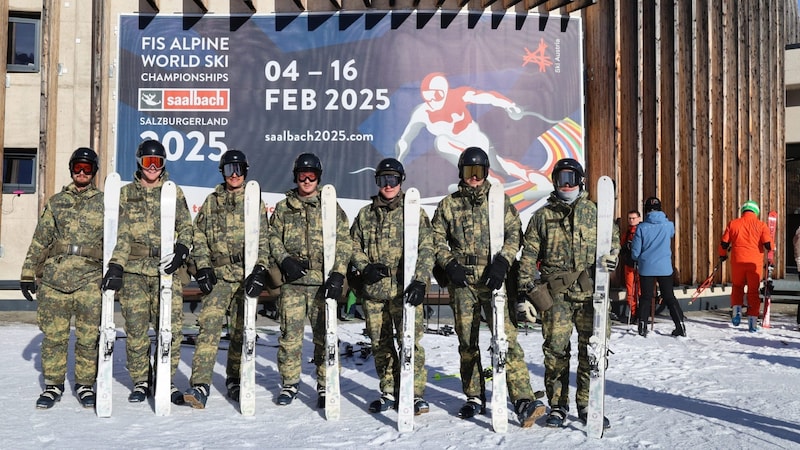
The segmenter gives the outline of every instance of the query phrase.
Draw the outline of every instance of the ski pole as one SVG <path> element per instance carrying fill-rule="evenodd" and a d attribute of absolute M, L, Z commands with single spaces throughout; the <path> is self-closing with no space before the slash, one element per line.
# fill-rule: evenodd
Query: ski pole
<path fill-rule="evenodd" d="M 692 296 L 691 300 L 687 303 L 690 305 L 697 299 L 702 292 L 712 284 L 714 279 L 715 275 L 723 263 L 722 258 L 714 268 L 712 272 L 696 290 Z"/>

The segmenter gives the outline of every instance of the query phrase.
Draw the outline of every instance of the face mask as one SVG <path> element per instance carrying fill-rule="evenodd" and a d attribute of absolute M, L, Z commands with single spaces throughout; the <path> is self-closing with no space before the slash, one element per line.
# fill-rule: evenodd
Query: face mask
<path fill-rule="evenodd" d="M 569 191 L 562 191 L 557 189 L 556 194 L 559 198 L 569 204 L 571 204 L 577 199 L 581 192 L 580 189 L 577 189 Z"/>

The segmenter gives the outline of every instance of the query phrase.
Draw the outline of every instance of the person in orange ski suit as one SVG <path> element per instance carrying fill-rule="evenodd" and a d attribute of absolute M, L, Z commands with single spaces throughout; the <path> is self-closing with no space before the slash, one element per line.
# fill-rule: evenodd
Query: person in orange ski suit
<path fill-rule="evenodd" d="M 629 321 L 624 317 L 619 318 L 622 322 L 635 321 L 637 316 L 637 311 L 638 299 L 641 292 L 641 288 L 638 281 L 638 273 L 635 262 L 631 257 L 631 244 L 638 225 L 641 221 L 641 213 L 637 210 L 630 210 L 627 214 L 628 225 L 627 230 L 621 240 L 621 259 L 623 263 L 624 276 L 626 291 L 626 300 L 629 306 Z"/>
<path fill-rule="evenodd" d="M 757 202 L 749 200 L 741 206 L 741 217 L 733 220 L 729 223 L 722 236 L 718 252 L 721 261 L 726 261 L 730 252 L 731 260 L 732 288 L 731 296 L 732 316 L 733 325 L 738 326 L 741 320 L 741 310 L 744 298 L 744 287 L 747 286 L 747 293 L 748 307 L 747 312 L 750 332 L 757 331 L 757 323 L 760 307 L 759 287 L 762 276 L 765 250 L 769 251 L 772 247 L 770 234 L 768 226 L 759 219 L 760 210 Z"/>

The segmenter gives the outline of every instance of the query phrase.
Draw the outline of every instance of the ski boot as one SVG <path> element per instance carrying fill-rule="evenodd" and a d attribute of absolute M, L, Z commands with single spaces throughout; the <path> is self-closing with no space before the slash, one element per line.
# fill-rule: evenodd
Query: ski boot
<path fill-rule="evenodd" d="M 184 396 L 182 392 L 173 384 L 171 386 L 170 399 L 173 404 L 178 405 L 184 405 L 185 403 Z"/>
<path fill-rule="evenodd" d="M 227 378 L 226 380 L 227 396 L 235 402 L 239 402 L 240 394 L 240 378 Z"/>
<path fill-rule="evenodd" d="M 384 412 L 390 409 L 395 407 L 395 398 L 393 394 L 387 393 L 383 393 L 379 399 L 372 402 L 369 406 L 369 412 L 373 413 Z"/>
<path fill-rule="evenodd" d="M 684 325 L 682 324 L 678 324 L 674 330 L 672 331 L 671 335 L 675 337 L 686 337 L 686 329 Z"/>
<path fill-rule="evenodd" d="M 183 395 L 184 402 L 188 404 L 195 409 L 204 409 L 206 404 L 209 393 L 209 385 L 205 384 L 197 384 L 185 392 Z"/>
<path fill-rule="evenodd" d="M 749 332 L 757 332 L 758 330 L 758 317 L 756 316 L 749 316 L 748 318 L 748 322 Z"/>
<path fill-rule="evenodd" d="M 482 414 L 485 413 L 485 403 L 481 398 L 477 397 L 469 397 L 467 401 L 461 408 L 458 413 L 458 417 L 464 419 L 468 419 L 473 417 L 478 414 Z"/>
<path fill-rule="evenodd" d="M 588 407 L 578 407 L 578 413 L 579 419 L 585 426 L 588 419 Z M 603 429 L 607 429 L 611 427 L 610 422 L 608 418 L 604 416 L 603 419 Z"/>
<path fill-rule="evenodd" d="M 738 306 L 733 306 L 732 317 L 731 323 L 735 326 L 739 326 L 741 321 L 741 314 L 742 306 L 740 305 L 736 305 Z"/>
<path fill-rule="evenodd" d="M 39 409 L 48 409 L 53 407 L 61 398 L 64 391 L 64 384 L 58 385 L 46 385 L 45 389 L 39 397 L 36 402 L 36 407 Z"/>
<path fill-rule="evenodd" d="M 149 383 L 146 381 L 135 382 L 133 389 L 128 398 L 129 403 L 139 403 L 144 402 L 147 398 L 149 394 Z"/>
<path fill-rule="evenodd" d="M 638 323 L 638 334 L 643 337 L 647 337 L 648 330 L 647 327 L 647 322 L 645 321 L 640 320 Z"/>
<path fill-rule="evenodd" d="M 324 386 L 317 385 L 317 390 L 318 395 L 317 404 L 317 408 L 320 409 L 324 409 L 326 405 L 326 391 Z"/>
<path fill-rule="evenodd" d="M 429 412 L 430 408 L 428 402 L 421 397 L 416 397 L 414 400 L 414 415 L 420 415 Z"/>
<path fill-rule="evenodd" d="M 85 408 L 91 408 L 95 406 L 96 398 L 91 385 L 75 384 L 75 392 L 81 405 Z"/>
<path fill-rule="evenodd" d="M 565 426 L 565 421 L 567 416 L 568 406 L 556 406 L 551 408 L 550 414 L 546 420 L 546 426 L 554 428 L 560 428 Z"/>
<path fill-rule="evenodd" d="M 285 385 L 282 389 L 277 399 L 277 404 L 283 406 L 289 405 L 296 398 L 298 391 L 298 385 L 296 382 L 295 384 Z"/>
<path fill-rule="evenodd" d="M 526 428 L 531 427 L 538 418 L 544 415 L 546 411 L 546 406 L 541 400 L 537 399 L 532 401 L 528 399 L 520 399 L 515 402 L 515 411 L 519 420 L 521 427 Z"/>

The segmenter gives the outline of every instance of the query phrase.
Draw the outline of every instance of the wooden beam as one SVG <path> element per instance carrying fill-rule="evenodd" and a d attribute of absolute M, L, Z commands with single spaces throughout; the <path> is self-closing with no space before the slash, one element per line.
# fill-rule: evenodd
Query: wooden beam
<path fill-rule="evenodd" d="M 598 0 L 575 0 L 570 3 L 565 7 L 565 12 L 570 15 L 571 13 L 587 7 L 596 4 Z"/>
<path fill-rule="evenodd" d="M 307 0 L 293 0 L 296 6 L 302 11 L 306 11 L 307 9 Z"/>
<path fill-rule="evenodd" d="M 523 0 L 503 0 L 503 7 L 507 9 L 512 7 L 521 2 Z"/>
<path fill-rule="evenodd" d="M 544 4 L 547 0 L 524 0 L 524 7 L 527 9 L 532 9 L 540 5 Z"/>
<path fill-rule="evenodd" d="M 342 5 L 340 1 L 338 0 L 330 0 L 331 4 L 338 10 L 340 10 L 342 9 Z M 393 3 L 393 0 L 390 0 L 391 3 Z"/>
<path fill-rule="evenodd" d="M 256 8 L 254 5 L 252 0 L 243 0 L 243 3 L 253 12 L 257 12 Z"/>
<path fill-rule="evenodd" d="M 208 11 L 208 9 L 206 5 L 205 4 L 204 0 L 193 0 L 194 2 L 200 9 L 203 13 L 207 13 Z"/>
<path fill-rule="evenodd" d="M 156 12 L 159 12 L 160 10 L 158 4 L 158 0 L 145 0 L 148 5 Z"/>
<path fill-rule="evenodd" d="M 544 4 L 544 8 L 548 11 L 552 11 L 558 9 L 567 5 L 567 4 L 572 3 L 573 0 L 546 0 Z"/>
<path fill-rule="evenodd" d="M 496 2 L 496 0 L 481 0 L 481 6 L 482 8 L 486 8 Z"/>

